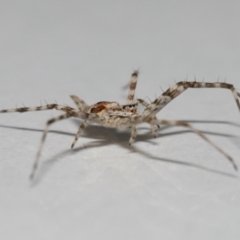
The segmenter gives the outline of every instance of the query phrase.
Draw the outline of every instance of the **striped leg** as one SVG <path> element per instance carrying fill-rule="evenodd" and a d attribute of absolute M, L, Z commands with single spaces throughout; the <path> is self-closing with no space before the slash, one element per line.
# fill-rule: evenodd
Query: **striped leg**
<path fill-rule="evenodd" d="M 74 95 L 69 96 L 71 97 L 74 102 L 77 106 L 79 110 L 83 111 L 87 111 L 89 108 L 89 107 L 83 100 L 78 97 Z"/>
<path fill-rule="evenodd" d="M 158 134 L 157 130 L 161 127 L 159 125 L 155 124 L 150 124 L 151 128 L 152 134 L 154 137 L 155 138 L 156 138 Z M 154 119 L 157 120 L 156 116 Z"/>
<path fill-rule="evenodd" d="M 71 146 L 71 148 L 73 148 L 80 136 L 80 135 L 85 128 L 86 128 L 89 123 L 88 119 L 86 119 L 80 126 L 73 142 Z"/>
<path fill-rule="evenodd" d="M 134 95 L 135 95 L 135 91 L 137 83 L 138 77 L 138 71 L 134 71 L 132 74 L 131 79 L 129 90 L 128 96 L 127 99 L 127 104 L 129 104 L 133 103 Z"/>
<path fill-rule="evenodd" d="M 156 139 L 157 135 L 157 129 L 161 128 L 160 127 L 159 125 L 154 124 L 150 124 L 151 128 L 152 134 Z M 141 104 L 145 107 L 147 108 L 149 105 L 147 102 L 141 99 L 137 99 L 137 102 Z M 153 119 L 158 119 L 156 117 Z"/>
<path fill-rule="evenodd" d="M 33 107 L 25 107 L 21 108 L 7 109 L 0 110 L 0 114 L 1 113 L 18 112 L 23 113 L 23 112 L 36 111 L 49 110 L 53 109 L 60 110 L 65 112 L 74 111 L 74 109 L 68 106 L 61 105 L 55 104 L 46 104 L 48 105 Z"/>
<path fill-rule="evenodd" d="M 131 128 L 131 136 L 129 140 L 129 145 L 133 144 L 135 142 L 136 136 L 137 135 L 136 132 L 136 125 L 133 125 Z"/>
<path fill-rule="evenodd" d="M 223 155 L 230 161 L 233 166 L 235 170 L 237 170 L 237 166 L 235 162 L 228 154 L 215 144 L 209 139 L 199 130 L 195 128 L 191 125 L 185 122 L 179 121 L 160 120 L 149 118 L 151 117 L 145 117 L 147 118 L 142 118 L 141 120 L 137 118 L 136 117 L 136 121 L 140 123 L 141 121 L 146 122 L 153 124 L 161 124 L 173 126 L 179 126 L 184 127 L 189 129 L 195 133 L 204 140 L 211 145 L 219 152 Z"/>
<path fill-rule="evenodd" d="M 138 77 L 138 71 L 135 71 L 132 73 L 131 80 L 129 88 L 129 91 L 127 99 L 127 104 L 132 104 L 134 99 L 135 91 L 137 83 Z M 132 125 L 131 130 L 131 136 L 129 140 L 129 144 L 130 146 L 133 142 L 134 143 L 136 136 L 136 126 L 134 125 Z"/>
<path fill-rule="evenodd" d="M 152 103 L 147 106 L 143 113 L 143 116 L 153 116 L 155 115 L 164 107 L 170 102 L 187 89 L 190 88 L 222 88 L 231 90 L 233 94 L 235 100 L 240 112 L 240 104 L 238 98 L 239 96 L 240 98 L 240 93 L 236 91 L 236 90 L 232 84 L 222 83 L 215 83 L 195 82 L 178 82 L 178 83 L 172 86 L 159 97 L 152 102 Z"/>
<path fill-rule="evenodd" d="M 137 99 L 137 102 L 141 104 L 145 107 L 148 107 L 149 104 L 144 100 L 142 99 Z"/>
<path fill-rule="evenodd" d="M 39 161 L 42 149 L 45 141 L 49 126 L 54 123 L 61 120 L 66 119 L 73 116 L 73 115 L 69 113 L 65 113 L 65 114 L 58 116 L 60 117 L 53 118 L 48 121 L 47 120 L 46 126 L 43 133 L 40 145 L 37 153 L 36 158 L 33 165 L 32 171 L 30 175 L 30 179 L 32 180 L 33 179 L 38 166 Z"/>

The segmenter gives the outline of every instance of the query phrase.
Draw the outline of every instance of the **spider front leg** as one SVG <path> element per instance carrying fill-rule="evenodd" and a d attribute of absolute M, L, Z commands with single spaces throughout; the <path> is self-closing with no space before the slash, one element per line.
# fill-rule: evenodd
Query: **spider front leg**
<path fill-rule="evenodd" d="M 48 121 L 47 120 L 46 126 L 43 133 L 40 145 L 37 153 L 36 158 L 33 165 L 32 171 L 30 175 L 30 176 L 31 181 L 34 177 L 38 166 L 39 161 L 43 146 L 45 141 L 49 126 L 54 123 L 61 120 L 66 119 L 73 116 L 76 116 L 76 112 L 74 115 L 74 112 L 69 112 L 54 118 L 53 118 Z"/>
<path fill-rule="evenodd" d="M 160 96 L 151 103 L 147 105 L 144 111 L 143 112 L 143 116 L 145 117 L 150 116 L 154 116 L 164 107 L 170 102 L 178 96 L 187 89 L 190 88 L 220 88 L 227 89 L 231 90 L 234 98 L 240 112 L 240 105 L 239 101 L 240 93 L 236 91 L 236 90 L 232 84 L 222 83 L 219 82 L 215 83 L 195 82 L 188 82 L 184 81 L 186 82 L 179 82 L 171 87 Z"/>

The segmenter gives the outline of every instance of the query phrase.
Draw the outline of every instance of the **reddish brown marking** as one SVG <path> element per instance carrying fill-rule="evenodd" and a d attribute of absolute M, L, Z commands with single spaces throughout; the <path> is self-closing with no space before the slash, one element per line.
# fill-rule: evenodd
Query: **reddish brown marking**
<path fill-rule="evenodd" d="M 93 107 L 92 106 L 91 113 L 98 113 L 102 111 L 103 110 L 108 109 L 108 103 L 110 102 L 100 102 L 96 103 Z"/>

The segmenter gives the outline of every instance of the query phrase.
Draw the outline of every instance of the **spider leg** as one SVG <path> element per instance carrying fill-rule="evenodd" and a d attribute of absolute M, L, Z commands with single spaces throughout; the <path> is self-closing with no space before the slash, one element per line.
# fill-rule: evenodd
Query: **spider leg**
<path fill-rule="evenodd" d="M 160 127 L 158 124 L 150 124 L 151 128 L 152 134 L 154 137 L 155 138 L 156 138 L 158 134 L 157 131 Z M 157 120 L 156 116 L 154 119 Z"/>
<path fill-rule="evenodd" d="M 154 137 L 155 139 L 157 136 L 157 129 L 161 128 L 160 127 L 160 125 L 152 124 L 150 124 L 152 132 L 152 134 Z M 149 105 L 146 101 L 141 99 L 137 99 L 137 102 L 141 104 L 145 107 L 147 108 Z M 157 119 L 156 117 L 155 119 Z"/>
<path fill-rule="evenodd" d="M 33 166 L 32 171 L 30 175 L 30 179 L 32 180 L 33 179 L 38 166 L 39 161 L 42 149 L 45 141 L 49 126 L 54 123 L 61 120 L 66 119 L 70 117 L 75 116 L 71 114 L 71 112 L 67 113 L 66 113 L 55 118 L 53 118 L 48 121 L 47 120 L 46 126 L 43 133 L 41 141 Z"/>
<path fill-rule="evenodd" d="M 137 99 L 137 102 L 141 104 L 145 107 L 148 107 L 149 105 L 145 100 L 141 99 Z"/>
<path fill-rule="evenodd" d="M 231 90 L 239 110 L 240 112 L 240 105 L 238 97 L 240 97 L 240 93 L 236 91 L 236 90 L 232 84 L 222 83 L 218 82 L 216 83 L 196 82 L 178 82 L 178 83 L 174 85 L 171 87 L 160 96 L 147 106 L 143 113 L 143 116 L 153 116 L 155 115 L 164 107 L 171 101 L 187 89 L 190 88 L 223 88 Z"/>
<path fill-rule="evenodd" d="M 132 125 L 131 130 L 131 136 L 129 140 L 129 146 L 135 142 L 136 136 L 137 135 L 136 130 L 136 125 Z"/>
<path fill-rule="evenodd" d="M 80 126 L 73 142 L 71 146 L 71 148 L 73 148 L 77 141 L 80 136 L 80 135 L 84 129 L 88 126 L 89 122 L 89 121 L 87 118 Z"/>
<path fill-rule="evenodd" d="M 138 71 L 134 71 L 131 76 L 131 79 L 129 87 L 129 91 L 127 99 L 127 104 L 132 104 L 133 102 L 136 87 L 138 78 Z M 130 145 L 135 142 L 136 136 L 136 127 L 137 126 L 133 125 L 131 127 L 131 136 L 129 140 L 129 145 Z"/>
<path fill-rule="evenodd" d="M 142 122 L 146 122 L 154 124 L 161 124 L 173 126 L 179 126 L 184 127 L 189 129 L 193 132 L 195 133 L 204 140 L 211 145 L 219 152 L 223 155 L 230 161 L 236 171 L 238 169 L 236 164 L 234 160 L 226 153 L 219 147 L 208 138 L 199 130 L 195 128 L 191 125 L 185 122 L 179 121 L 177 121 L 161 120 L 150 118 L 152 117 L 148 117 L 140 119 L 136 118 L 137 123 L 138 121 L 140 124 L 142 119 Z"/>
<path fill-rule="evenodd" d="M 0 113 L 19 112 L 22 113 L 24 112 L 35 111 L 50 110 L 53 109 L 60 110 L 65 112 L 74 111 L 75 109 L 68 106 L 61 105 L 55 104 L 46 104 L 48 105 L 33 107 L 26 107 L 10 109 L 6 109 L 0 110 Z"/>
<path fill-rule="evenodd" d="M 135 95 L 135 91 L 137 83 L 138 77 L 138 71 L 135 71 L 132 73 L 131 80 L 129 88 L 129 91 L 127 99 L 127 104 L 129 104 L 133 103 L 134 95 Z"/>
<path fill-rule="evenodd" d="M 83 111 L 87 111 L 89 108 L 89 107 L 83 100 L 78 97 L 74 95 L 69 96 L 71 97 L 74 102 L 77 106 L 79 110 Z"/>

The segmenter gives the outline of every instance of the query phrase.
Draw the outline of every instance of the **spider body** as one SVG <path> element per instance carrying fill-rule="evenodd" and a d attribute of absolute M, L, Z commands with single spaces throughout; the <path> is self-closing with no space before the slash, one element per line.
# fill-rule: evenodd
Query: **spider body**
<path fill-rule="evenodd" d="M 223 88 L 231 90 L 238 107 L 240 111 L 240 105 L 239 101 L 240 93 L 236 91 L 236 90 L 232 84 L 218 82 L 214 83 L 196 82 L 197 81 L 190 82 L 186 81 L 178 82 L 153 101 L 154 102 L 148 103 L 141 99 L 134 99 L 138 76 L 138 72 L 136 70 L 132 75 L 126 104 L 121 106 L 118 102 L 102 101 L 89 106 L 80 98 L 74 95 L 70 96 L 76 105 L 77 109 L 68 106 L 56 104 L 48 104 L 44 106 L 18 108 L 12 109 L 4 109 L 0 111 L 0 113 L 17 112 L 21 113 L 31 111 L 37 111 L 54 109 L 62 111 L 63 114 L 55 118 L 50 119 L 47 123 L 43 133 L 42 138 L 30 176 L 31 180 L 34 177 L 38 164 L 43 145 L 50 125 L 58 121 L 72 117 L 79 118 L 83 120 L 82 124 L 80 125 L 77 133 L 71 146 L 73 148 L 81 134 L 82 131 L 90 124 L 98 124 L 105 127 L 131 129 L 131 133 L 129 141 L 130 146 L 135 140 L 137 135 L 136 126 L 142 123 L 149 123 L 154 137 L 157 137 L 157 130 L 160 124 L 174 126 L 179 126 L 184 127 L 192 131 L 211 145 L 228 159 L 237 171 L 237 166 L 233 159 L 229 155 L 210 140 L 201 132 L 186 122 L 178 121 L 161 120 L 157 119 L 156 114 L 164 107 L 188 88 Z M 141 104 L 144 108 L 142 112 L 138 112 L 138 104 Z"/>
<path fill-rule="evenodd" d="M 133 104 L 121 105 L 117 102 L 113 102 L 101 101 L 86 108 L 82 108 L 81 111 L 85 112 L 86 116 L 88 120 L 89 124 L 97 124 L 101 125 L 105 127 L 116 128 L 127 128 L 131 127 L 132 123 L 128 121 L 129 118 L 138 116 L 137 113 L 137 109 L 138 103 Z M 75 100 L 78 97 L 74 96 Z M 82 116 L 79 117 L 82 118 Z"/>

